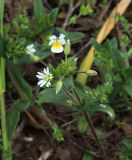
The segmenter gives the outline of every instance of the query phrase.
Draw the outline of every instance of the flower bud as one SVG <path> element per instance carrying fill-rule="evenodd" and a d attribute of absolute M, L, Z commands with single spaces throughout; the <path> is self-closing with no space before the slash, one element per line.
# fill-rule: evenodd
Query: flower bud
<path fill-rule="evenodd" d="M 62 80 L 58 80 L 60 81 L 57 81 L 56 86 L 55 84 L 56 94 L 62 89 L 63 84 Z"/>
<path fill-rule="evenodd" d="M 40 61 L 40 57 L 36 55 L 31 55 L 31 59 L 35 62 L 39 62 Z"/>
<path fill-rule="evenodd" d="M 93 76 L 97 75 L 97 72 L 95 70 L 89 70 L 86 72 L 89 76 Z"/>
<path fill-rule="evenodd" d="M 64 49 L 64 53 L 65 55 L 69 55 L 70 53 L 71 43 L 70 45 L 70 41 L 69 38 L 66 42 Z"/>

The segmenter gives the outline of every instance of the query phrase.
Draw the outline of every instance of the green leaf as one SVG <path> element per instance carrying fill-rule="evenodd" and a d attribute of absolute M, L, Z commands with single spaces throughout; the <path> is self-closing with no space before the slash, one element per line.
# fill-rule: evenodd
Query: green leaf
<path fill-rule="evenodd" d="M 65 29 L 61 28 L 57 28 L 57 30 L 61 33 L 65 34 L 67 39 L 70 39 L 70 41 L 77 41 L 85 37 L 85 35 L 83 33 L 79 32 L 67 32 L 63 30 Z"/>
<path fill-rule="evenodd" d="M 131 97 L 132 97 L 132 79 L 127 79 L 127 80 L 123 86 L 124 91 Z"/>
<path fill-rule="evenodd" d="M 126 139 L 125 138 L 122 142 L 122 143 L 126 148 L 132 152 L 132 140 Z"/>
<path fill-rule="evenodd" d="M 49 14 L 43 17 L 42 18 L 42 22 L 40 23 L 44 23 L 42 25 L 44 29 L 48 29 L 46 28 L 53 26 L 55 24 L 58 13 L 58 8 L 54 8 L 56 9 L 52 9 L 50 13 L 47 13 Z"/>
<path fill-rule="evenodd" d="M 131 160 L 132 158 L 132 140 L 128 139 L 124 139 L 122 142 L 122 144 L 124 147 L 124 154 L 127 155 Z"/>
<path fill-rule="evenodd" d="M 32 98 L 32 88 L 29 84 L 23 77 L 22 72 L 20 70 L 19 65 L 18 65 L 8 62 L 7 65 L 8 63 L 7 67 L 8 65 L 8 70 L 10 77 L 18 91 L 24 101 L 30 101 Z"/>
<path fill-rule="evenodd" d="M 83 156 L 82 160 L 93 160 L 93 158 L 90 153 L 85 153 Z"/>
<path fill-rule="evenodd" d="M 127 78 L 132 79 L 132 67 L 128 67 L 130 68 L 126 68 L 123 72 L 125 77 L 125 79 L 129 79 Z"/>
<path fill-rule="evenodd" d="M 52 24 L 55 24 L 58 13 L 59 9 L 58 8 L 54 8 L 50 13 L 49 16 Z"/>
<path fill-rule="evenodd" d="M 64 82 L 63 82 L 66 88 L 70 90 L 71 89 L 72 89 L 74 85 L 73 81 L 73 77 L 71 76 L 67 76 L 69 77 L 65 77 Z"/>
<path fill-rule="evenodd" d="M 77 22 L 78 17 L 79 16 L 75 15 L 71 17 L 70 20 L 70 24 L 76 24 Z"/>
<path fill-rule="evenodd" d="M 93 13 L 93 9 L 92 8 L 89 4 L 85 5 L 83 5 L 85 4 L 81 5 L 80 10 L 80 15 L 86 16 L 87 15 L 91 15 Z"/>
<path fill-rule="evenodd" d="M 88 126 L 88 124 L 84 116 L 81 116 L 77 124 L 77 125 L 79 132 L 83 134 L 86 130 Z"/>
<path fill-rule="evenodd" d="M 34 0 L 33 6 L 35 18 L 36 22 L 39 20 L 40 16 L 44 14 L 44 9 L 43 5 L 42 0 Z"/>
<path fill-rule="evenodd" d="M 98 43 L 95 39 L 92 39 L 92 44 L 97 51 L 101 52 L 102 50 L 102 45 Z"/>
<path fill-rule="evenodd" d="M 84 108 L 85 111 L 94 113 L 97 112 L 104 112 L 108 114 L 112 120 L 115 118 L 115 114 L 113 110 L 110 106 L 102 104 L 98 105 L 98 104 L 93 103 L 93 106 L 91 102 L 90 106 L 88 101 Z"/>
<path fill-rule="evenodd" d="M 108 137 L 107 136 L 106 132 L 105 132 L 98 128 L 95 128 L 96 133 L 99 138 L 99 139 L 104 140 Z"/>
<path fill-rule="evenodd" d="M 120 51 L 116 49 L 111 49 L 111 54 L 113 62 L 113 64 L 116 65 L 114 66 L 119 68 L 117 69 L 121 69 L 125 67 L 125 64 L 123 56 L 121 56 L 121 51 Z"/>
<path fill-rule="evenodd" d="M 4 13 L 4 9 L 5 1 L 4 0 L 0 0 L 0 29 L 2 26 L 1 25 L 3 21 Z M 3 31 L 1 29 L 0 33 L 1 35 Z"/>
<path fill-rule="evenodd" d="M 70 41 L 77 41 L 83 38 L 84 38 L 84 34 L 80 32 L 67 32 L 67 36 L 69 37 Z"/>
<path fill-rule="evenodd" d="M 71 57 L 67 59 L 67 61 L 62 60 L 60 64 L 57 66 L 56 70 L 53 69 L 54 67 L 50 65 L 51 71 L 54 77 L 58 79 L 64 75 L 65 77 L 68 76 L 69 76 L 75 72 L 76 68 L 76 62 L 74 58 L 72 57 Z"/>
<path fill-rule="evenodd" d="M 9 141 L 11 141 L 13 134 L 15 131 L 17 125 L 20 119 L 20 116 L 21 112 L 27 110 L 30 106 L 30 102 L 23 103 L 17 102 L 16 102 L 13 107 L 11 111 L 9 113 L 8 111 L 7 118 L 7 123 L 8 133 L 8 137 Z"/>
<path fill-rule="evenodd" d="M 56 123 L 52 123 L 52 125 L 51 126 L 54 132 L 53 131 L 53 136 L 56 141 L 57 139 L 57 142 L 61 142 L 64 141 L 63 135 L 61 130 Z"/>
<path fill-rule="evenodd" d="M 37 99 L 38 97 L 38 103 L 42 104 L 43 103 L 50 103 L 63 106 L 68 106 L 67 100 L 69 99 L 68 96 L 61 90 L 57 95 L 54 88 L 47 88 L 45 89 L 39 93 Z"/>
<path fill-rule="evenodd" d="M 41 38 L 45 40 L 46 38 L 47 40 L 47 33 L 49 36 L 49 31 L 50 33 L 52 29 L 50 28 L 53 27 L 56 21 L 56 20 L 58 13 L 58 8 L 54 8 L 56 9 L 52 9 L 49 13 L 45 15 L 41 15 L 41 17 L 40 17 L 38 22 L 36 26 L 35 24 L 35 27 L 34 32 L 33 32 L 31 37 L 37 37 L 41 35 L 42 36 Z"/>

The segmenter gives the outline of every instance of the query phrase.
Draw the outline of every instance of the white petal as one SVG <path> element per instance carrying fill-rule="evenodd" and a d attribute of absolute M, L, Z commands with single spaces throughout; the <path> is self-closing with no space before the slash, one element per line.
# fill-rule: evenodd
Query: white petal
<path fill-rule="evenodd" d="M 65 35 L 64 34 L 60 34 L 59 39 L 64 39 L 65 37 Z"/>
<path fill-rule="evenodd" d="M 42 79 L 44 77 L 41 75 L 36 75 L 37 78 Z"/>
<path fill-rule="evenodd" d="M 54 35 L 53 35 L 48 38 L 51 40 L 56 40 L 58 38 Z"/>
<path fill-rule="evenodd" d="M 40 72 L 37 72 L 37 74 L 43 76 L 44 74 Z"/>
<path fill-rule="evenodd" d="M 50 73 L 50 78 L 53 79 L 53 75 L 51 74 Z"/>
<path fill-rule="evenodd" d="M 66 41 L 63 39 L 59 39 L 59 42 L 63 45 L 65 45 Z"/>
<path fill-rule="evenodd" d="M 49 74 L 49 68 L 47 66 L 46 70 L 47 68 L 46 73 Z"/>
<path fill-rule="evenodd" d="M 40 85 L 43 81 L 44 80 L 41 80 L 36 84 Z"/>
<path fill-rule="evenodd" d="M 45 74 L 46 74 L 46 70 L 45 67 L 43 71 L 44 73 Z"/>
<path fill-rule="evenodd" d="M 56 40 L 50 40 L 49 45 L 50 46 L 54 44 Z"/>
<path fill-rule="evenodd" d="M 51 85 L 51 83 L 49 82 L 45 85 L 48 87 L 52 86 Z"/>
<path fill-rule="evenodd" d="M 50 73 L 48 71 L 47 68 L 44 69 L 44 74 L 46 75 Z"/>
<path fill-rule="evenodd" d="M 33 47 L 31 50 L 32 53 L 35 53 L 36 51 Z"/>
<path fill-rule="evenodd" d="M 41 82 L 40 87 L 42 87 L 46 84 L 44 83 L 42 83 Z"/>
<path fill-rule="evenodd" d="M 40 80 L 37 84 L 41 87 L 45 85 L 46 83 L 46 81 L 44 80 Z"/>

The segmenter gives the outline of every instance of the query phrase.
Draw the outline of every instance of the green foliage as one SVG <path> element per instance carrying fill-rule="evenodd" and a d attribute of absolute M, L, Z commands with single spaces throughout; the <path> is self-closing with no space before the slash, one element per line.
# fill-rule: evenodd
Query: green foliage
<path fill-rule="evenodd" d="M 82 160 L 93 160 L 93 158 L 90 153 L 85 153 L 83 156 Z"/>
<path fill-rule="evenodd" d="M 62 91 L 60 91 L 57 95 L 55 89 L 53 88 L 48 88 L 50 89 L 45 89 L 38 94 L 38 101 L 36 101 L 40 104 L 45 103 L 51 103 L 56 104 L 62 106 L 67 106 L 68 105 L 67 100 L 69 99 L 67 95 Z"/>
<path fill-rule="evenodd" d="M 13 20 L 12 24 L 12 28 L 14 31 L 15 32 L 18 34 L 20 35 L 18 36 L 25 37 L 29 37 L 29 30 L 31 30 L 32 26 L 32 25 L 31 21 L 27 15 L 23 15 L 21 14 L 19 15 Z"/>
<path fill-rule="evenodd" d="M 62 5 L 69 4 L 70 0 L 60 0 L 60 2 Z"/>
<path fill-rule="evenodd" d="M 75 84 L 79 97 L 80 95 L 80 99 L 83 104 L 83 107 L 78 109 L 82 110 L 81 109 L 84 111 L 92 113 L 98 112 L 102 112 L 107 113 L 110 117 L 112 119 L 116 118 L 115 117 L 115 115 L 113 109 L 105 103 L 101 103 L 100 100 L 93 98 L 89 93 L 89 88 L 87 88 L 87 87 L 80 84 L 81 83 L 77 83 Z"/>
<path fill-rule="evenodd" d="M 42 0 L 34 0 L 33 6 L 34 10 L 34 14 L 36 22 L 38 22 L 38 21 L 41 16 L 42 15 L 43 15 L 45 11 L 43 5 Z"/>
<path fill-rule="evenodd" d="M 81 116 L 77 124 L 77 125 L 79 132 L 83 134 L 86 130 L 88 126 L 88 124 L 84 116 Z"/>
<path fill-rule="evenodd" d="M 51 125 L 52 128 L 54 132 L 53 133 L 53 138 L 58 142 L 63 142 L 64 140 L 63 135 L 61 130 L 58 126 L 58 125 L 54 123 L 54 124 Z"/>
<path fill-rule="evenodd" d="M 87 5 L 83 4 L 80 6 L 79 14 L 76 14 L 71 17 L 69 21 L 70 24 L 76 24 L 79 17 L 81 16 L 85 16 L 92 15 L 94 11 L 90 5 L 88 3 Z"/>
<path fill-rule="evenodd" d="M 71 57 L 72 58 L 68 58 L 67 61 L 62 60 L 59 65 L 58 65 L 56 69 L 50 64 L 50 67 L 49 65 L 52 75 L 53 73 L 54 78 L 57 79 L 58 79 L 64 76 L 69 76 L 73 73 L 75 72 L 76 68 L 76 60 L 75 59 Z"/>
<path fill-rule="evenodd" d="M 67 39 L 69 39 L 71 41 L 77 41 L 83 38 L 84 38 L 84 34 L 80 32 L 67 32 L 63 30 L 65 29 L 61 28 L 57 28 L 57 29 L 59 32 L 64 34 L 65 36 L 66 34 Z"/>
<path fill-rule="evenodd" d="M 126 48 L 126 45 L 127 47 L 130 41 L 129 37 L 127 35 L 123 34 L 120 36 L 120 46 L 121 44 L 122 48 Z"/>
<path fill-rule="evenodd" d="M 95 128 L 96 133 L 100 140 L 104 140 L 108 137 L 107 136 L 106 132 L 105 132 L 98 128 Z"/>
<path fill-rule="evenodd" d="M 122 15 L 118 14 L 117 13 L 115 17 L 118 19 L 118 20 L 123 26 L 126 31 L 128 30 L 129 25 L 128 20 Z"/>
<path fill-rule="evenodd" d="M 122 147 L 123 153 L 124 154 L 120 155 L 119 159 L 122 160 L 131 160 L 132 158 L 132 140 L 126 139 L 125 138 L 122 142 Z"/>
<path fill-rule="evenodd" d="M 10 142 L 11 142 L 11 141 L 13 137 L 13 135 L 15 131 L 17 125 L 20 119 L 20 116 L 21 112 L 26 110 L 30 107 L 30 103 L 28 102 L 24 103 L 18 102 L 16 102 L 13 107 L 11 111 L 11 113 L 10 111 L 7 115 L 7 122 L 8 134 L 8 138 Z"/>
<path fill-rule="evenodd" d="M 0 36 L 3 32 L 3 24 L 4 10 L 4 6 L 5 2 L 6 1 L 2 0 L 0 2 Z"/>
<path fill-rule="evenodd" d="M 49 38 L 53 33 L 54 28 L 59 10 L 56 7 L 47 13 L 43 5 L 42 0 L 34 0 L 33 7 L 34 13 L 33 17 L 28 16 L 26 13 L 24 14 L 17 15 L 11 24 L 5 24 L 4 28 L 5 35 L 4 37 L 0 36 L 0 57 L 5 57 L 8 71 L 10 78 L 20 95 L 22 102 L 18 101 L 16 102 L 7 116 L 8 136 L 11 149 L 11 141 L 16 128 L 19 121 L 21 112 L 26 111 L 34 102 L 40 105 L 44 103 L 50 103 L 56 105 L 63 106 L 74 111 L 77 111 L 81 113 L 85 112 L 89 112 L 91 117 L 97 112 L 101 112 L 105 113 L 113 120 L 115 116 L 114 110 L 111 108 L 116 105 L 114 104 L 115 100 L 122 99 L 124 103 L 124 106 L 132 107 L 130 99 L 132 96 L 132 68 L 128 65 L 126 68 L 126 60 L 128 63 L 128 58 L 132 57 L 132 50 L 126 47 L 129 43 L 129 36 L 122 34 L 120 41 L 121 50 L 118 49 L 118 45 L 116 39 L 109 40 L 101 45 L 93 40 L 93 45 L 95 48 L 95 65 L 98 67 L 101 81 L 96 88 L 91 88 L 74 81 L 74 75 L 77 71 L 77 63 L 75 58 L 70 56 L 70 43 L 64 51 L 66 56 L 64 61 L 62 59 L 58 65 L 48 64 L 50 73 L 54 76 L 51 82 L 51 88 L 43 88 L 35 97 L 32 93 L 33 89 L 31 85 L 26 81 L 20 68 L 23 63 L 37 62 L 50 56 L 51 54 L 49 46 Z M 81 3 L 79 13 L 71 17 L 69 23 L 72 24 L 76 24 L 78 19 L 82 16 L 87 16 L 92 15 L 94 11 L 90 5 L 85 3 Z M 66 36 L 65 40 L 70 39 L 70 41 L 77 41 L 84 38 L 84 34 L 80 32 L 67 32 L 62 28 L 55 28 Z M 50 127 L 53 129 L 53 138 L 59 142 L 64 141 L 62 131 L 56 123 L 52 123 Z M 82 134 L 86 131 L 89 126 L 84 116 L 81 116 L 77 124 L 78 130 Z M 129 159 L 131 151 L 131 142 L 125 139 L 123 142 L 125 154 L 123 156 Z M 123 24 L 125 33 L 128 31 L 128 21 L 118 14 L 119 21 Z M 104 140 L 108 135 L 100 129 L 95 129 L 96 133 L 101 140 Z M 27 46 L 31 44 L 34 46 L 35 54 L 27 54 Z M 92 156 L 88 153 L 84 153 L 83 160 L 93 160 Z M 61 4 L 68 4 L 69 0 L 61 0 Z M 82 74 L 96 75 L 96 72 L 88 72 Z M 106 0 L 102 2 L 108 2 Z"/>
<path fill-rule="evenodd" d="M 124 103 L 128 104 L 126 106 L 130 107 L 132 106 L 130 101 L 129 100 L 129 95 L 131 98 L 131 88 L 130 90 L 132 84 L 131 79 L 132 72 L 131 67 L 126 68 L 126 61 L 127 61 L 126 57 L 127 53 L 118 49 L 117 47 L 117 43 L 116 39 L 111 39 L 113 40 L 109 41 L 108 40 L 102 45 L 99 44 L 94 41 L 93 40 L 93 44 L 96 50 L 95 53 L 95 65 L 98 66 L 102 77 L 102 83 L 94 90 L 95 96 L 99 99 L 100 99 L 100 102 L 112 103 L 118 96 L 118 98 L 122 98 Z M 91 91 L 90 93 L 92 95 L 94 95 Z M 100 97 L 99 96 L 99 95 L 103 95 Z"/>
<path fill-rule="evenodd" d="M 31 101 L 32 97 L 32 88 L 29 84 L 23 77 L 21 72 L 19 68 L 19 65 L 15 65 L 9 62 L 8 64 L 8 68 L 9 74 L 10 75 L 11 79 L 13 82 L 18 91 L 21 96 L 21 98 L 25 101 Z"/>
<path fill-rule="evenodd" d="M 115 118 L 115 114 L 113 110 L 110 106 L 102 104 L 101 103 L 98 107 L 98 104 L 94 103 L 92 104 L 88 102 L 88 104 L 86 104 L 85 108 L 84 106 L 84 111 L 91 112 L 92 113 L 99 112 L 103 112 L 107 113 L 112 120 Z"/>
<path fill-rule="evenodd" d="M 6 42 L 5 45 L 5 54 L 7 58 L 13 60 L 14 63 L 16 63 L 18 58 L 20 58 L 26 51 L 26 40 L 25 38 L 21 38 L 18 40 L 11 38 L 7 38 L 5 42 Z"/>
<path fill-rule="evenodd" d="M 77 22 L 78 17 L 79 16 L 75 15 L 71 17 L 70 20 L 70 24 L 76 24 Z"/>
<path fill-rule="evenodd" d="M 93 10 L 91 6 L 89 4 L 85 5 L 83 5 L 85 4 L 81 5 L 80 9 L 80 13 L 79 14 L 83 16 L 89 15 L 93 14 Z"/>

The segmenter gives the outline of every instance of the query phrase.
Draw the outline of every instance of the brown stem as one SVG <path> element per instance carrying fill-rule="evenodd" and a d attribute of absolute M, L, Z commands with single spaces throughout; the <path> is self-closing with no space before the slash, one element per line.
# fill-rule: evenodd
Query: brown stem
<path fill-rule="evenodd" d="M 83 113 L 87 121 L 92 132 L 94 136 L 99 149 L 100 149 L 100 152 L 102 156 L 103 160 L 108 160 L 108 158 L 104 149 L 101 143 L 101 142 L 98 137 L 96 133 L 93 125 L 90 117 L 88 113 L 84 112 Z"/>
<path fill-rule="evenodd" d="M 75 5 L 74 7 L 74 3 L 73 5 L 74 1 L 75 0 L 71 0 L 69 6 L 68 12 L 64 22 L 63 26 L 65 29 L 71 16 L 74 11 L 80 4 L 79 0 Z"/>

